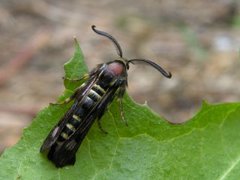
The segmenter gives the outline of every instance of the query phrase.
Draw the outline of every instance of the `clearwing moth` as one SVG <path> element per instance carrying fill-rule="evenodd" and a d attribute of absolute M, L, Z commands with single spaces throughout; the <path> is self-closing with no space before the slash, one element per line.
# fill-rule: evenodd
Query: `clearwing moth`
<path fill-rule="evenodd" d="M 48 159 L 54 163 L 56 167 L 63 167 L 67 165 L 74 165 L 76 158 L 76 153 L 78 149 L 93 123 L 97 120 L 100 129 L 105 132 L 101 127 L 100 120 L 109 104 L 113 101 L 116 96 L 119 99 L 122 119 L 123 115 L 122 99 L 127 86 L 127 71 L 129 68 L 129 64 L 145 63 L 156 69 L 166 77 L 171 79 L 171 73 L 166 71 L 160 66 L 152 61 L 145 59 L 131 59 L 129 60 L 123 57 L 122 49 L 117 41 L 114 37 L 107 33 L 99 30 L 93 25 L 92 30 L 96 33 L 109 39 L 115 46 L 119 57 L 107 63 L 100 64 L 88 74 L 82 77 L 86 82 L 76 89 L 72 96 L 63 102 L 58 104 L 66 104 L 73 101 L 73 104 L 57 124 L 51 131 L 43 143 L 40 150 L 41 153 L 47 153 Z"/>

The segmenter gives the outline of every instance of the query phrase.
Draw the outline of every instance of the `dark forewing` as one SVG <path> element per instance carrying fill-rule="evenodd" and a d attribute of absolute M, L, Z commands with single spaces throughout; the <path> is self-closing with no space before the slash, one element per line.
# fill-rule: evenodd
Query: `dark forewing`
<path fill-rule="evenodd" d="M 62 167 L 66 165 L 70 165 L 75 163 L 75 154 L 89 130 L 92 125 L 96 119 L 100 119 L 104 113 L 108 105 L 108 104 L 112 102 L 119 88 L 125 88 L 126 79 L 114 77 L 118 79 L 112 79 L 112 82 L 108 82 L 112 77 L 106 69 L 107 68 L 106 64 L 102 64 L 89 73 L 90 78 L 89 79 L 84 86 L 80 87 L 74 94 L 74 103 L 64 116 L 48 135 L 43 144 L 40 150 L 42 152 L 48 152 L 48 159 L 52 161 L 57 167 Z"/>
<path fill-rule="evenodd" d="M 81 87 L 80 88 L 76 90 L 77 102 L 76 99 L 74 103 L 71 107 L 62 118 L 58 123 L 51 131 L 45 140 L 42 146 L 41 147 L 40 152 L 43 152 L 50 149 L 51 147 L 56 141 L 63 129 L 65 125 L 69 118 L 73 115 L 77 105 L 80 103 L 85 95 L 95 82 L 97 79 L 97 78 L 93 76 L 94 77 L 90 77 L 90 78 L 86 84 L 85 86 Z"/>
<path fill-rule="evenodd" d="M 57 167 L 62 167 L 66 165 L 74 164 L 75 160 L 75 154 L 92 125 L 97 118 L 100 119 L 104 112 L 108 104 L 111 103 L 115 96 L 115 93 L 119 87 L 120 86 L 115 86 L 113 87 L 108 89 L 108 91 L 104 95 L 101 100 L 97 103 L 85 117 L 82 121 L 82 122 L 78 127 L 74 133 L 60 146 L 55 146 L 54 151 L 50 151 L 48 155 L 49 159 L 50 159 L 54 162 Z M 75 114 L 74 110 L 72 113 Z"/>
<path fill-rule="evenodd" d="M 73 135 L 74 136 L 69 137 L 61 146 L 56 146 L 58 145 L 54 144 L 48 155 L 48 158 L 52 161 L 53 161 L 56 166 L 58 167 L 62 167 L 66 165 L 72 165 L 75 163 L 75 159 L 76 159 L 75 155 L 82 141 L 86 135 L 91 126 L 95 119 L 94 116 L 90 116 L 84 120 L 83 124 L 79 126 L 79 128 Z M 80 129 L 80 128 L 84 128 L 82 129 Z"/>

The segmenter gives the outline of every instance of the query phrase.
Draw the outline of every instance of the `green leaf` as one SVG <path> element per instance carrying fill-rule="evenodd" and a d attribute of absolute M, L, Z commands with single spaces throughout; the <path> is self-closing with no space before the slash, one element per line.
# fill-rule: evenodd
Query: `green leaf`
<path fill-rule="evenodd" d="M 125 116 L 128 122 L 128 127 L 121 121 L 118 103 L 114 101 L 102 119 L 102 126 L 109 134 L 102 133 L 95 123 L 86 137 L 77 153 L 77 160 L 74 166 L 70 166 L 58 169 L 43 155 L 38 152 L 41 145 L 51 129 L 59 120 L 64 114 L 69 106 L 50 106 L 40 111 L 29 127 L 24 130 L 21 140 L 13 147 L 6 150 L 1 157 L 0 162 L 0 179 L 25 179 L 23 180 L 41 179 L 151 179 L 238 179 L 240 175 L 240 103 L 229 103 L 225 104 L 211 105 L 204 103 L 201 109 L 192 119 L 185 123 L 180 125 L 173 125 L 164 120 L 156 114 L 146 105 L 140 105 L 135 103 L 126 95 L 123 101 Z M 73 58 L 69 62 L 65 64 L 66 77 L 74 78 L 80 77 L 85 73 L 87 69 L 83 62 L 83 57 L 78 44 L 76 42 L 76 51 Z M 68 82 L 65 80 L 66 91 L 64 97 L 68 96 L 78 84 Z"/>
<path fill-rule="evenodd" d="M 64 67 L 65 73 L 65 77 L 69 79 L 78 79 L 82 77 L 82 75 L 87 73 L 88 71 L 88 69 L 85 63 L 84 62 L 84 57 L 76 38 L 74 39 L 75 45 L 75 51 L 74 55 L 69 61 L 65 63 Z M 73 90 L 80 85 L 79 84 L 79 83 L 73 83 L 68 80 L 65 80 L 64 83 L 65 87 L 67 90 L 69 89 Z M 82 81 L 80 81 L 80 83 L 81 85 Z"/>

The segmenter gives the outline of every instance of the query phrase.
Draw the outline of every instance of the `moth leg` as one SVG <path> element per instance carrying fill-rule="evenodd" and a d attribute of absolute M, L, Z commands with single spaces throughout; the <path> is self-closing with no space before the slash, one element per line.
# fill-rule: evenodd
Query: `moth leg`
<path fill-rule="evenodd" d="M 122 121 L 124 122 L 127 127 L 128 125 L 128 123 L 126 119 L 125 118 L 123 107 L 122 98 L 118 98 L 119 104 L 119 109 Z"/>
<path fill-rule="evenodd" d="M 108 132 L 103 129 L 100 122 L 100 119 L 97 120 L 97 121 L 99 129 L 105 134 L 108 134 Z"/>
<path fill-rule="evenodd" d="M 69 97 L 63 101 L 55 103 L 50 103 L 50 105 L 62 105 L 67 104 L 72 101 L 75 97 L 76 96 L 71 96 Z"/>
<path fill-rule="evenodd" d="M 85 74 L 81 77 L 76 79 L 72 79 L 65 77 L 63 77 L 64 80 L 68 80 L 73 82 L 77 81 L 86 80 L 89 78 L 89 74 Z"/>
<path fill-rule="evenodd" d="M 127 120 L 125 118 L 124 114 L 123 105 L 122 101 L 124 93 L 125 93 L 126 87 L 127 86 L 126 81 L 125 82 L 119 89 L 117 96 L 118 96 L 119 108 L 122 121 L 124 122 L 127 127 L 128 125 Z"/>
<path fill-rule="evenodd" d="M 81 86 L 75 90 L 74 94 L 67 98 L 63 101 L 55 103 L 50 103 L 50 105 L 62 105 L 67 104 L 73 100 L 73 98 L 74 100 L 77 94 L 78 94 L 79 90 L 81 87 Z"/>
<path fill-rule="evenodd" d="M 74 94 L 63 101 L 55 103 L 50 103 L 50 105 L 60 105 L 67 104 L 73 100 L 77 95 L 78 94 L 80 93 L 81 89 L 85 84 L 84 82 L 81 86 L 75 89 Z M 73 79 L 75 80 L 71 79 L 69 79 L 67 80 L 74 81 L 87 80 L 89 78 L 89 74 L 86 74 L 79 79 Z M 66 79 L 68 78 L 63 78 Z"/>

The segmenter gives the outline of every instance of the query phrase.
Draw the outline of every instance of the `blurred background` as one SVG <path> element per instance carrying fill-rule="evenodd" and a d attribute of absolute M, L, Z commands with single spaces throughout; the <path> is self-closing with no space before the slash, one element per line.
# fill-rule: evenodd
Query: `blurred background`
<path fill-rule="evenodd" d="M 115 49 L 109 41 L 93 33 L 90 27 L 93 23 L 100 29 L 110 33 L 118 40 L 122 47 L 125 58 L 142 58 L 151 59 L 173 74 L 172 80 L 165 78 L 149 66 L 131 66 L 129 73 L 129 83 L 128 92 L 134 100 L 140 103 L 146 103 L 163 117 L 172 122 L 182 122 L 188 120 L 200 109 L 203 99 L 210 103 L 233 102 L 240 101 L 240 85 L 239 81 L 240 73 L 240 0 L 203 0 L 199 1 L 179 0 L 170 0 L 166 1 L 156 0 L 131 0 L 125 1 L 103 0 L 72 0 L 68 1 L 60 0 L 44 0 L 40 1 L 22 0 L 0 0 L 0 132 L 0 152 L 17 142 L 24 127 L 28 126 L 38 111 L 50 103 L 55 101 L 64 89 L 62 79 L 64 75 L 63 64 L 74 54 L 73 37 L 76 36 L 84 53 L 86 62 L 90 69 L 101 63 L 109 61 L 117 56 Z"/>

